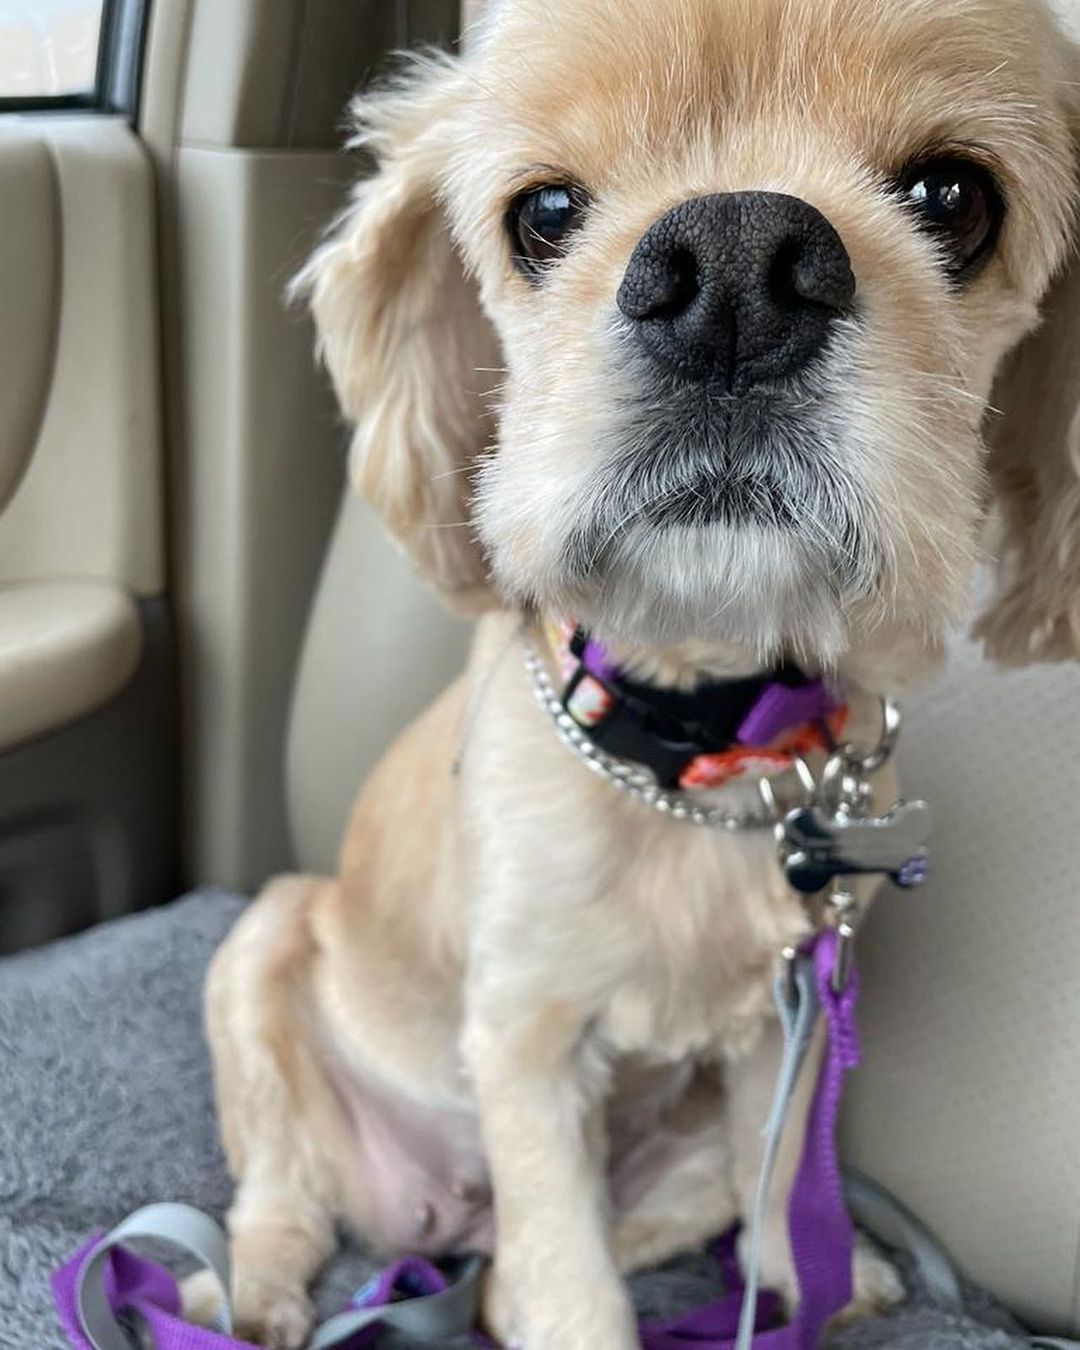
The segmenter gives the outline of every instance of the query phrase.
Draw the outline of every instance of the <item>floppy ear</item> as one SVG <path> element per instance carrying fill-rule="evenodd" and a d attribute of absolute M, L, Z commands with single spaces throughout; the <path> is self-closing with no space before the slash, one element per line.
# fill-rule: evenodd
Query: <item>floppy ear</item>
<path fill-rule="evenodd" d="M 342 410 L 355 427 L 350 456 L 350 476 L 355 487 L 371 502 L 418 569 L 458 611 L 477 612 L 495 601 L 469 515 L 473 471 L 490 433 L 487 398 L 501 359 L 495 337 L 449 236 L 438 198 L 438 175 L 448 153 L 443 138 L 455 95 L 458 75 L 450 58 L 428 58 L 414 63 L 409 74 L 393 88 L 357 99 L 352 109 L 357 129 L 353 143 L 374 155 L 376 172 L 357 187 L 347 213 L 298 278 L 297 287 L 309 293 L 322 357 L 330 372 Z"/>
<path fill-rule="evenodd" d="M 1080 658 L 1080 260 L 1074 253 L 1044 301 L 1042 325 L 1005 360 L 990 401 L 1002 413 L 990 430 L 990 475 L 1001 513 L 997 595 L 976 626 L 990 656 L 1009 665 Z"/>
<path fill-rule="evenodd" d="M 1080 658 L 1080 238 L 1073 218 L 1073 240 L 1041 305 L 1041 322 L 1006 359 L 998 373 L 990 401 L 994 411 L 988 426 L 990 480 L 999 514 L 997 593 L 975 627 L 990 656 L 1008 666 Z M 1080 176 L 1080 45 L 1063 29 L 1058 27 L 1059 89 L 1064 121 L 1072 142 L 1075 182 Z"/>

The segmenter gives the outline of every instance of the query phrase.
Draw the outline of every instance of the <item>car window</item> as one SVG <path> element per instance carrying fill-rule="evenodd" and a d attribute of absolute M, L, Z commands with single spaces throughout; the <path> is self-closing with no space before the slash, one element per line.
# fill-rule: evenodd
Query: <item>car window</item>
<path fill-rule="evenodd" d="M 7 100 L 57 98 L 91 94 L 95 89 L 104 0 L 0 0 L 0 97 Z"/>

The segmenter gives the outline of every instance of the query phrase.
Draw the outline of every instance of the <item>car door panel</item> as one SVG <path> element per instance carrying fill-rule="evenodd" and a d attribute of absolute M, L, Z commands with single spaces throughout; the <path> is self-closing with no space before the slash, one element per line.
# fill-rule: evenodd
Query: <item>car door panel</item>
<path fill-rule="evenodd" d="M 7 138 L 47 147 L 57 185 L 61 277 L 54 359 L 44 414 L 21 483 L 0 517 L 0 576 L 4 581 L 61 577 L 95 577 L 127 587 L 137 596 L 161 595 L 164 583 L 161 419 L 154 196 L 150 164 L 143 146 L 122 118 L 95 117 L 14 120 Z M 17 198 L 17 190 L 0 180 L 4 201 Z"/>
<path fill-rule="evenodd" d="M 0 407 L 0 951 L 40 941 L 101 917 L 166 898 L 176 887 L 176 785 L 173 640 L 165 602 L 164 502 L 155 198 L 150 158 L 129 124 L 121 116 L 41 114 L 0 118 L 0 194 L 5 204 L 5 229 L 0 237 L 0 361 L 5 377 Z"/>
<path fill-rule="evenodd" d="M 60 274 L 60 239 L 58 189 L 52 156 L 44 139 L 31 135 L 0 134 L 0 178 L 5 194 L 4 228 L 0 233 L 0 368 L 4 373 L 4 396 L 0 401 L 0 509 L 9 498 L 17 484 L 33 446 L 42 417 L 53 366 Z"/>

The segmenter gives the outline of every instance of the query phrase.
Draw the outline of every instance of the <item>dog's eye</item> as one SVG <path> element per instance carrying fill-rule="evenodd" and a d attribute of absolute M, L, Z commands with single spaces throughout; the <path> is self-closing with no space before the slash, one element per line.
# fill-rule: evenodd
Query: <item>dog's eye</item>
<path fill-rule="evenodd" d="M 942 159 L 915 165 L 906 171 L 899 184 L 903 199 L 917 215 L 921 224 L 943 243 L 948 257 L 950 274 L 959 279 L 988 253 L 995 243 L 1004 214 L 1003 197 L 993 176 L 979 165 L 960 159 Z"/>
<path fill-rule="evenodd" d="M 507 223 L 514 251 L 514 262 L 527 276 L 538 277 L 544 266 L 564 256 L 568 237 L 582 222 L 589 197 L 584 189 L 572 184 L 550 184 L 521 193 L 511 204 L 507 214 Z"/>

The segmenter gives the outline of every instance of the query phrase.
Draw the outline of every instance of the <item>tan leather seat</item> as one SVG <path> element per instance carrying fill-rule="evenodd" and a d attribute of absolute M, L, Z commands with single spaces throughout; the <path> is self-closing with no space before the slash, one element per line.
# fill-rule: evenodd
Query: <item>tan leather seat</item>
<path fill-rule="evenodd" d="M 1080 1332 L 1075 1277 L 1080 1239 L 1080 808 L 1080 667 L 1061 665 L 1002 675 L 983 663 L 974 646 L 958 641 L 946 677 L 908 707 L 901 752 L 905 790 L 932 800 L 936 823 L 933 879 L 921 892 L 882 896 L 861 940 L 865 1060 L 849 1096 L 844 1142 L 848 1158 L 892 1189 L 937 1230 L 965 1271 L 1047 1332 Z M 288 786 L 301 865 L 321 871 L 332 869 L 338 836 L 356 788 L 398 728 L 460 670 L 468 634 L 416 581 L 363 505 L 346 500 L 323 573 L 295 693 Z"/>
<path fill-rule="evenodd" d="M 404 557 L 385 535 L 369 507 L 345 493 L 312 608 L 298 671 L 288 735 L 286 789 L 294 845 L 301 867 L 318 872 L 333 872 L 344 823 L 361 783 L 399 731 L 463 670 L 470 634 L 470 626 L 454 618 L 417 579 Z"/>

